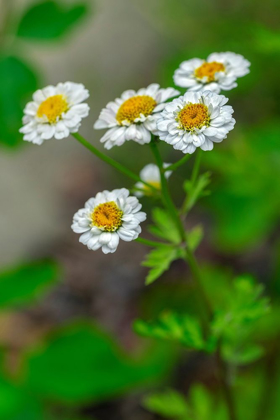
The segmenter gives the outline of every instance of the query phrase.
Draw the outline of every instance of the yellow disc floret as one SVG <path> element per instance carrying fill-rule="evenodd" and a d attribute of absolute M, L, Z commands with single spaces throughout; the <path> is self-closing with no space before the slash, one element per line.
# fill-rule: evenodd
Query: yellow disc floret
<path fill-rule="evenodd" d="M 119 208 L 114 201 L 110 201 L 105 203 L 99 204 L 94 210 L 91 215 L 92 225 L 97 227 L 103 230 L 111 232 L 115 231 L 122 226 L 122 221 L 123 211 L 119 209 Z"/>
<path fill-rule="evenodd" d="M 147 95 L 138 95 L 140 96 L 135 96 L 128 99 L 121 105 L 116 115 L 116 119 L 121 125 L 124 121 L 132 123 L 142 114 L 146 117 L 152 113 L 157 104 L 157 102 L 151 97 Z"/>
<path fill-rule="evenodd" d="M 205 78 L 206 77 L 208 82 L 212 82 L 215 81 L 215 75 L 217 72 L 221 72 L 225 71 L 225 67 L 224 64 L 214 61 L 209 63 L 207 62 L 203 63 L 202 65 L 195 70 L 195 74 L 196 78 L 201 79 Z"/>
<path fill-rule="evenodd" d="M 209 126 L 210 122 L 210 117 L 208 112 L 208 108 L 206 105 L 199 103 L 195 104 L 189 103 L 178 113 L 177 119 L 180 125 L 180 128 L 189 131 L 194 131 L 195 129 L 199 129 L 205 126 Z"/>
<path fill-rule="evenodd" d="M 63 113 L 67 112 L 69 108 L 69 106 L 66 99 L 63 95 L 59 94 L 57 95 L 51 96 L 41 103 L 38 109 L 37 113 L 37 117 L 41 118 L 45 116 L 50 124 L 56 123 L 59 119 L 61 119 Z"/>
<path fill-rule="evenodd" d="M 145 195 L 148 196 L 153 195 L 154 191 L 148 186 L 149 185 L 143 184 L 142 188 Z M 161 190 L 161 183 L 158 181 L 152 181 L 148 180 L 147 182 L 153 187 L 157 189 L 157 190 Z"/>

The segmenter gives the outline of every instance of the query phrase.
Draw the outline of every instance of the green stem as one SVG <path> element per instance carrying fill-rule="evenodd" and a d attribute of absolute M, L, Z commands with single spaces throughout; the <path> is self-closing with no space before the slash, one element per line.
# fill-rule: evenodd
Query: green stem
<path fill-rule="evenodd" d="M 164 174 L 163 162 L 156 143 L 155 139 L 152 139 L 150 146 L 155 158 L 156 163 L 159 168 L 161 181 L 161 189 L 164 203 L 166 207 L 174 221 L 177 227 L 181 237 L 182 242 L 185 242 L 186 238 L 186 234 L 182 223 L 172 199 L 169 192 L 167 181 Z"/>
<path fill-rule="evenodd" d="M 137 182 L 140 182 L 144 184 L 149 187 L 149 188 L 158 192 L 158 189 L 156 188 L 152 185 L 146 182 L 129 169 L 124 166 L 110 157 L 104 154 L 96 148 L 83 137 L 78 133 L 72 133 L 72 136 L 79 142 L 99 158 L 125 175 Z"/>
<path fill-rule="evenodd" d="M 135 241 L 139 242 L 140 243 L 144 244 L 151 247 L 166 246 L 170 246 L 170 244 L 162 242 L 157 241 L 153 241 L 140 237 L 138 237 Z"/>
<path fill-rule="evenodd" d="M 186 154 L 185 156 L 175 163 L 163 169 L 164 172 L 172 170 L 170 171 L 173 171 L 175 170 L 189 160 L 191 156 L 190 154 Z"/>
<path fill-rule="evenodd" d="M 212 309 L 211 304 L 204 290 L 202 282 L 202 278 L 198 263 L 191 249 L 187 245 L 185 249 L 186 251 L 186 260 L 189 265 L 190 268 L 196 283 L 196 286 L 202 302 L 203 302 L 207 315 L 207 319 L 208 321 L 212 318 L 213 314 L 213 310 Z"/>
<path fill-rule="evenodd" d="M 216 355 L 217 359 L 218 372 L 220 381 L 224 395 L 227 406 L 229 417 L 230 420 L 237 420 L 236 410 L 235 409 L 235 405 L 232 393 L 231 388 L 228 382 L 227 376 L 228 376 L 227 370 L 227 366 L 223 359 L 222 360 L 221 349 L 221 342 L 219 342 L 217 351 Z"/>
<path fill-rule="evenodd" d="M 203 317 L 203 322 L 207 333 L 209 330 L 209 321 L 213 316 L 213 310 L 210 302 L 203 288 L 201 273 L 196 259 L 192 251 L 188 246 L 187 237 L 184 227 L 176 208 L 170 195 L 166 179 L 164 175 L 163 164 L 155 139 L 152 139 L 150 145 L 160 171 L 163 200 L 166 206 L 174 220 L 180 233 L 182 240 L 185 244 L 186 258 L 196 283 L 196 288 L 204 307 L 207 312 L 206 317 Z M 227 381 L 227 368 L 221 356 L 221 345 L 218 345 L 217 358 L 220 380 L 228 410 L 230 420 L 237 420 L 233 398 L 230 387 Z M 191 182 L 194 184 L 197 179 L 199 171 L 201 156 L 201 152 L 199 149 L 195 162 L 191 178 Z"/>
<path fill-rule="evenodd" d="M 194 185 L 197 179 L 199 171 L 201 159 L 202 153 L 201 149 L 199 149 L 196 154 L 196 156 L 195 160 L 191 177 L 191 181 L 192 185 Z"/>

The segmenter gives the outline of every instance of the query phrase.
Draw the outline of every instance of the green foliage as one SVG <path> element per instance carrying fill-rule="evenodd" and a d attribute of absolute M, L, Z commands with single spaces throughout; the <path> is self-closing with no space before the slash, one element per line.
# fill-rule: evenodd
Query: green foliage
<path fill-rule="evenodd" d="M 200 225 L 198 225 L 188 232 L 188 242 L 189 248 L 193 251 L 195 251 L 199 245 L 203 237 L 203 227 Z"/>
<path fill-rule="evenodd" d="M 178 342 L 191 349 L 201 350 L 205 348 L 205 344 L 201 328 L 199 323 L 195 318 L 188 315 L 182 315 L 171 312 L 163 312 L 156 322 L 146 322 L 142 320 L 136 320 L 134 324 L 134 328 L 137 333 L 143 336 L 169 340 Z"/>
<path fill-rule="evenodd" d="M 162 275 L 170 266 L 173 261 L 182 257 L 182 250 L 178 249 L 173 246 L 160 246 L 151 251 L 146 257 L 146 258 L 142 264 L 143 266 L 150 267 L 149 273 L 146 277 L 146 284 L 148 285 L 152 283 Z"/>
<path fill-rule="evenodd" d="M 114 342 L 107 336 L 89 324 L 67 326 L 52 336 L 43 346 L 37 348 L 25 357 L 25 369 L 27 373 L 24 385 L 31 389 L 34 394 L 44 398 L 71 404 L 78 404 L 88 401 L 96 401 L 105 400 L 120 394 L 134 387 L 159 380 L 167 372 L 170 359 L 170 352 L 163 348 L 150 352 L 148 356 L 136 362 L 121 352 Z"/>
<path fill-rule="evenodd" d="M 60 272 L 57 264 L 52 261 L 39 261 L 19 266 L 0 273 L 0 307 L 4 308 L 28 304 L 45 294 L 54 283 L 58 280 Z"/>
<path fill-rule="evenodd" d="M 3 143 L 7 146 L 16 146 L 22 139 L 22 135 L 18 132 L 21 126 L 22 110 L 30 96 L 37 88 L 37 79 L 32 69 L 29 68 L 21 59 L 10 56 L 8 57 L 0 56 L 0 123 L 1 127 L 0 138 L 0 143 Z"/>
<path fill-rule="evenodd" d="M 210 194 L 210 190 L 206 190 L 210 183 L 210 175 L 212 175 L 208 172 L 199 176 L 197 180 L 194 184 L 191 180 L 186 180 L 183 185 L 183 187 L 187 195 L 186 199 L 183 206 L 183 211 L 187 213 L 191 210 L 191 208 L 195 205 L 199 198 L 206 196 Z"/>
<path fill-rule="evenodd" d="M 145 397 L 143 401 L 143 405 L 146 409 L 163 417 L 181 420 L 186 420 L 191 417 L 188 416 L 189 410 L 185 398 L 181 394 L 174 390 L 171 389 L 164 392 L 154 393 Z"/>
<path fill-rule="evenodd" d="M 50 0 L 47 0 L 30 7 L 23 17 L 19 25 L 17 35 L 20 37 L 37 40 L 54 40 L 64 35 L 77 23 L 84 17 L 87 11 L 87 7 L 85 2 L 80 2 L 77 4 L 72 4 L 67 6 L 62 3 Z"/>
<path fill-rule="evenodd" d="M 262 348 L 251 340 L 252 331 L 257 327 L 257 322 L 269 311 L 269 302 L 267 298 L 262 296 L 263 290 L 262 285 L 255 284 L 252 278 L 243 276 L 235 279 L 226 299 L 223 306 L 216 313 L 212 325 L 213 333 L 216 338 L 222 338 L 222 350 L 224 358 L 234 364 L 246 364 L 254 361 L 261 357 L 263 353 Z"/>
<path fill-rule="evenodd" d="M 240 252 L 250 246 L 254 246 L 272 232 L 279 219 L 278 204 L 280 200 L 280 195 L 278 179 L 280 175 L 279 130 L 279 123 L 274 121 L 268 121 L 268 123 L 254 128 L 243 129 L 243 133 L 233 133 L 233 140 L 225 147 L 216 148 L 210 153 L 204 155 L 204 164 L 220 175 L 214 186 L 211 200 L 204 200 L 212 212 L 216 222 L 213 232 L 213 242 L 215 246 L 221 248 L 223 252 Z"/>
<path fill-rule="evenodd" d="M 174 244 L 180 244 L 181 240 L 180 235 L 176 226 L 173 220 L 170 216 L 168 212 L 160 208 L 155 208 L 152 213 L 152 218 L 155 224 L 154 226 L 150 226 L 149 231 L 155 236 L 161 239 L 164 239 Z"/>
<path fill-rule="evenodd" d="M 151 394 L 144 399 L 143 404 L 145 408 L 154 413 L 164 417 L 179 420 L 209 420 L 209 415 L 211 412 L 211 420 L 228 420 L 228 414 L 224 405 L 221 401 L 215 401 L 210 393 L 205 388 L 200 385 L 194 385 L 191 389 L 190 394 L 187 400 L 176 391 L 170 390 L 164 392 Z"/>

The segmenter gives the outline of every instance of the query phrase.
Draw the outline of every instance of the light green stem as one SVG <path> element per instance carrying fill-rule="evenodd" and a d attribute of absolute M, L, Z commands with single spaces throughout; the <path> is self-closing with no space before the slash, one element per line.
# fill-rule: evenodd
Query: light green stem
<path fill-rule="evenodd" d="M 103 153 L 96 148 L 83 137 L 78 133 L 72 133 L 72 136 L 79 142 L 99 158 L 125 175 L 137 182 L 140 182 L 144 184 L 149 187 L 149 188 L 158 192 L 158 189 L 156 188 L 152 185 L 144 181 L 137 175 L 129 169 L 127 168 L 123 165 Z"/>
<path fill-rule="evenodd" d="M 159 168 L 161 181 L 161 189 L 164 203 L 166 207 L 174 221 L 180 234 L 182 242 L 185 242 L 186 238 L 186 234 L 176 208 L 170 195 L 166 178 L 165 177 L 163 169 L 163 162 L 160 155 L 155 139 L 152 139 L 150 146 L 155 158 L 156 163 Z"/>
<path fill-rule="evenodd" d="M 190 154 L 186 154 L 185 156 L 175 163 L 163 169 L 164 172 L 169 171 L 174 171 L 181 166 L 190 159 L 191 155 Z"/>
<path fill-rule="evenodd" d="M 191 181 L 192 185 L 194 185 L 197 179 L 199 171 L 201 159 L 202 153 L 201 149 L 199 149 L 196 154 L 196 156 L 195 160 L 191 177 Z"/>

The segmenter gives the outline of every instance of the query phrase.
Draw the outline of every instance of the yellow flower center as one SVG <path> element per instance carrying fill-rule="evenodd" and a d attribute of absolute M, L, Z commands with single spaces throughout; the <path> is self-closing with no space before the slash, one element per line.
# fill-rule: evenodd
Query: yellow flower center
<path fill-rule="evenodd" d="M 212 82 L 215 81 L 215 73 L 225 71 L 225 67 L 224 64 L 215 61 L 210 63 L 206 62 L 204 63 L 199 67 L 195 70 L 195 74 L 196 78 L 201 79 L 205 78 L 206 77 L 208 82 Z"/>
<path fill-rule="evenodd" d="M 140 95 L 128 99 L 121 105 L 116 115 L 117 120 L 121 125 L 125 120 L 132 124 L 137 117 L 138 119 L 142 113 L 146 117 L 152 113 L 157 104 L 157 103 L 152 97 L 145 95 Z"/>
<path fill-rule="evenodd" d="M 104 230 L 110 232 L 116 231 L 122 224 L 123 211 L 120 210 L 114 201 L 110 201 L 105 203 L 99 204 L 94 210 L 91 216 L 92 221 L 92 225 Z"/>
<path fill-rule="evenodd" d="M 69 106 L 64 96 L 60 94 L 59 95 L 55 95 L 48 98 L 40 104 L 40 105 L 37 112 L 37 117 L 41 118 L 45 116 L 47 117 L 49 123 L 54 123 L 61 119 L 63 113 L 67 112 L 69 108 Z"/>
<path fill-rule="evenodd" d="M 143 183 L 142 189 L 144 190 L 144 194 L 148 196 L 153 195 L 153 191 L 148 185 L 144 184 Z M 149 184 L 159 190 L 161 190 L 161 183 L 158 181 L 147 181 Z"/>
<path fill-rule="evenodd" d="M 196 104 L 188 103 L 178 114 L 178 121 L 180 124 L 180 128 L 189 131 L 193 131 L 193 130 L 202 128 L 204 126 L 209 126 L 210 122 L 210 117 L 208 113 L 208 107 L 205 105 L 200 103 Z"/>

